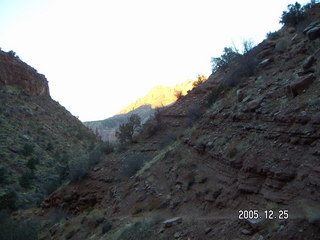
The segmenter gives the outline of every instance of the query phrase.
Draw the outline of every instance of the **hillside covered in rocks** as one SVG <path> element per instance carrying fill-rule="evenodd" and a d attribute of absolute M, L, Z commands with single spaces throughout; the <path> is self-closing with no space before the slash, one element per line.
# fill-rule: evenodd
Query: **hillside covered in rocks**
<path fill-rule="evenodd" d="M 42 202 L 41 207 L 22 212 L 21 216 L 36 218 L 40 223 L 40 239 L 108 239 L 112 240 L 175 239 L 187 240 L 220 239 L 271 240 L 282 239 L 320 239 L 320 161 L 320 29 L 319 25 L 320 5 L 313 3 L 303 10 L 304 17 L 294 24 L 288 20 L 279 31 L 268 34 L 268 38 L 243 54 L 226 49 L 224 54 L 217 61 L 232 57 L 230 61 L 216 68 L 208 80 L 196 87 L 172 105 L 155 112 L 154 117 L 144 124 L 135 138 L 104 158 L 96 165 L 90 168 L 86 175 L 61 187 Z"/>
<path fill-rule="evenodd" d="M 95 135 L 65 109 L 50 97 L 48 83 L 44 75 L 40 74 L 34 69 L 19 59 L 12 50 L 9 54 L 0 50 L 0 175 L 0 211 L 6 209 L 11 211 L 38 206 L 46 196 L 56 189 L 67 180 L 70 173 L 70 168 L 74 168 L 75 162 L 82 158 L 86 158 L 89 152 L 100 144 Z"/>

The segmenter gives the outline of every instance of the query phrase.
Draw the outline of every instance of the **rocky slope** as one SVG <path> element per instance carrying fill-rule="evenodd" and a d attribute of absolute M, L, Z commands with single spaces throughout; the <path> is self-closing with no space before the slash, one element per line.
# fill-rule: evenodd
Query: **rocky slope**
<path fill-rule="evenodd" d="M 42 239 L 199 239 L 248 239 L 252 240 L 277 239 L 320 239 L 320 194 L 319 190 L 320 176 L 319 150 L 320 146 L 320 54 L 319 29 L 315 23 L 303 33 L 301 29 L 307 27 L 306 22 L 296 28 L 282 28 L 274 40 L 267 39 L 225 70 L 213 73 L 207 81 L 191 91 L 171 106 L 163 109 L 146 123 L 136 142 L 129 145 L 127 151 L 111 154 L 94 168 L 81 182 L 63 186 L 42 203 L 42 209 L 26 212 L 25 215 L 36 215 L 43 223 Z M 309 13 L 308 19 L 309 23 L 320 18 L 320 6 L 316 5 Z M 57 211 L 61 217 L 56 218 Z"/>
<path fill-rule="evenodd" d="M 0 210 L 7 208 L 11 209 L 26 208 L 39 204 L 45 196 L 53 191 L 67 179 L 70 163 L 86 156 L 89 148 L 98 142 L 95 135 L 76 118 L 69 113 L 66 109 L 50 98 L 48 84 L 45 77 L 13 55 L 0 51 L 0 58 L 0 147 Z"/>

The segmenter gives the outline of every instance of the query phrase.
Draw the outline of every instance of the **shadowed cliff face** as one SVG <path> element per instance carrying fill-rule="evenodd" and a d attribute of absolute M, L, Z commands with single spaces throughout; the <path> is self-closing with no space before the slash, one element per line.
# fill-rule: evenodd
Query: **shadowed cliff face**
<path fill-rule="evenodd" d="M 50 97 L 48 83 L 45 77 L 10 53 L 0 52 L 0 212 L 4 209 L 14 210 L 36 206 L 46 196 L 68 179 L 71 164 L 87 157 L 99 142 L 94 134 L 88 129 L 74 116 Z"/>
<path fill-rule="evenodd" d="M 17 57 L 12 54 L 0 51 L 0 85 L 6 85 L 17 86 L 25 90 L 29 94 L 33 96 L 46 96 L 50 97 L 48 82 L 44 75 L 40 74 L 34 69 L 22 61 Z"/>

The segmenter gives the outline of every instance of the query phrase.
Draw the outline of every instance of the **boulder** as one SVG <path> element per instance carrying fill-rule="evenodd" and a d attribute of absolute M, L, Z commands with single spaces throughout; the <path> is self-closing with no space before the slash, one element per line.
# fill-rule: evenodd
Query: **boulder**
<path fill-rule="evenodd" d="M 288 49 L 289 43 L 287 40 L 283 39 L 281 40 L 276 43 L 275 50 L 278 52 L 282 53 L 286 51 Z"/>
<path fill-rule="evenodd" d="M 165 227 L 167 228 L 173 226 L 173 224 L 178 224 L 182 222 L 182 218 L 180 217 L 177 217 L 170 219 L 163 222 L 164 226 Z"/>
<path fill-rule="evenodd" d="M 303 33 L 306 34 L 309 40 L 314 40 L 318 38 L 320 38 L 320 21 L 316 21 L 316 22 L 311 23 L 308 27 L 304 29 Z"/>
<path fill-rule="evenodd" d="M 320 38 L 320 26 L 315 26 L 317 27 L 311 28 L 308 32 L 307 30 L 307 35 L 309 39 L 310 40 L 314 40 L 318 38 Z"/>
<path fill-rule="evenodd" d="M 107 223 L 103 225 L 102 230 L 102 234 L 104 234 L 110 231 L 112 227 L 112 223 L 108 222 Z"/>
<path fill-rule="evenodd" d="M 254 111 L 258 108 L 259 108 L 261 104 L 265 97 L 266 96 L 263 96 L 259 97 L 247 103 L 246 109 L 245 112 L 250 112 Z"/>
<path fill-rule="evenodd" d="M 274 61 L 274 59 L 272 58 L 269 58 L 265 59 L 259 63 L 260 68 L 261 67 L 264 67 L 268 65 Z"/>
<path fill-rule="evenodd" d="M 316 78 L 316 77 L 313 73 L 301 78 L 300 78 L 291 83 L 288 87 L 288 91 L 292 93 L 293 96 L 297 96 L 299 94 L 305 89 L 311 85 Z"/>
<path fill-rule="evenodd" d="M 236 92 L 237 96 L 237 101 L 240 102 L 244 99 L 244 92 L 242 90 L 238 89 Z"/>
<path fill-rule="evenodd" d="M 314 63 L 316 60 L 314 56 L 312 54 L 311 56 L 307 57 L 303 64 L 303 66 L 302 66 L 304 70 L 306 70 L 310 68 Z"/>

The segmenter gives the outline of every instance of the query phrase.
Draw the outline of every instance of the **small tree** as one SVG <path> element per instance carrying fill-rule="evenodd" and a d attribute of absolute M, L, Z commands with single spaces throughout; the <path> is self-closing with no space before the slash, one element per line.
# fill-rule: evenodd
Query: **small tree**
<path fill-rule="evenodd" d="M 182 98 L 183 94 L 181 90 L 174 90 L 174 95 L 177 99 L 178 100 Z"/>
<path fill-rule="evenodd" d="M 25 156 L 29 156 L 33 154 L 34 152 L 34 146 L 31 144 L 28 143 L 24 144 L 22 151 L 22 154 Z"/>
<path fill-rule="evenodd" d="M 286 26 L 296 26 L 299 22 L 303 21 L 306 17 L 305 11 L 303 7 L 297 2 L 294 4 L 289 4 L 288 7 L 288 11 L 283 11 L 283 13 L 281 17 L 280 23 L 285 25 Z"/>
<path fill-rule="evenodd" d="M 251 49 L 253 49 L 255 44 L 254 43 L 252 40 L 244 40 L 243 43 L 243 54 L 247 54 Z"/>
<path fill-rule="evenodd" d="M 240 56 L 242 55 L 238 53 L 238 50 L 233 47 L 225 47 L 223 53 L 220 57 L 214 58 L 211 59 L 212 66 L 212 70 L 213 72 L 217 72 L 219 70 L 224 70 L 229 67 L 230 64 Z"/>
<path fill-rule="evenodd" d="M 202 83 L 207 80 L 207 77 L 203 75 L 198 75 L 198 76 L 197 80 L 193 82 L 193 87 L 196 87 Z"/>
<path fill-rule="evenodd" d="M 141 125 L 141 119 L 138 114 L 133 114 L 128 118 L 128 122 L 120 125 L 116 133 L 116 137 L 118 138 L 121 143 L 123 143 L 128 142 L 126 141 L 132 142 L 133 135 Z"/>

